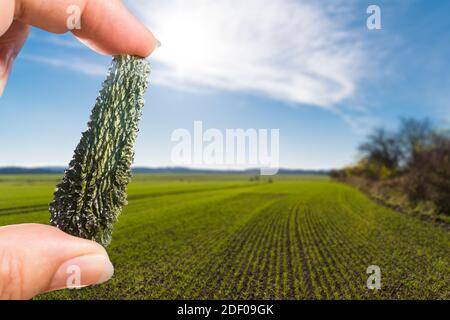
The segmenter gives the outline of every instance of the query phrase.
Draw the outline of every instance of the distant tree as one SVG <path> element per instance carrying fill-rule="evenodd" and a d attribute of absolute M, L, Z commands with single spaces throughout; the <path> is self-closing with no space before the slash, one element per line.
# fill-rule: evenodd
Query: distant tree
<path fill-rule="evenodd" d="M 375 129 L 359 147 L 361 158 L 358 163 L 340 170 L 335 170 L 330 173 L 333 178 L 351 182 L 351 177 L 362 177 L 368 182 L 379 181 L 376 185 L 379 190 L 384 189 L 391 193 L 394 188 L 403 195 L 407 195 L 411 203 L 418 204 L 424 202 L 435 204 L 436 212 L 450 215 L 450 130 L 444 131 L 437 131 L 429 120 L 406 119 L 402 119 L 397 133 L 391 133 L 382 128 Z"/>
<path fill-rule="evenodd" d="M 382 128 L 377 128 L 367 137 L 367 141 L 359 146 L 359 150 L 361 153 L 364 159 L 373 164 L 378 165 L 384 167 L 388 170 L 392 171 L 396 171 L 398 168 L 401 156 L 401 149 L 399 145 L 399 141 L 395 135 L 388 132 Z"/>
<path fill-rule="evenodd" d="M 435 133 L 432 123 L 428 119 L 420 120 L 409 118 L 402 118 L 398 135 L 399 143 L 401 147 L 401 160 L 403 165 L 407 166 L 416 161 L 421 152 L 432 146 Z"/>
<path fill-rule="evenodd" d="M 434 134 L 431 140 L 432 146 L 422 151 L 418 151 L 410 165 L 405 185 L 406 191 L 411 201 L 431 200 L 436 206 L 439 211 L 443 213 L 450 214 L 450 137 L 438 134 Z"/>

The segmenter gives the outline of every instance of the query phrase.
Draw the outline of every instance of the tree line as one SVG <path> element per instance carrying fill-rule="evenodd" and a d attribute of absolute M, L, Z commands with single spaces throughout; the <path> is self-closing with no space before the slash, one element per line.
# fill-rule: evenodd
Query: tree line
<path fill-rule="evenodd" d="M 349 181 L 355 177 L 363 179 L 369 184 L 377 183 L 378 185 L 389 184 L 405 194 L 410 202 L 414 204 L 423 201 L 428 201 L 434 204 L 437 212 L 450 215 L 450 132 L 436 129 L 430 120 L 401 119 L 399 129 L 395 131 L 389 131 L 384 128 L 378 128 L 372 131 L 359 147 L 359 160 L 355 165 L 347 167 L 341 170 L 336 170 L 331 173 L 332 177 L 340 180 Z"/>

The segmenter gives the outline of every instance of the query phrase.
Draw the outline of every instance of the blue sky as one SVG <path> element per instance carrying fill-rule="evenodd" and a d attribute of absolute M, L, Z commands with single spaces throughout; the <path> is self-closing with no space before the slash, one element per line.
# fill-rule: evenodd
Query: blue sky
<path fill-rule="evenodd" d="M 135 164 L 142 166 L 171 166 L 171 133 L 178 128 L 192 129 L 194 120 L 202 120 L 205 128 L 231 128 L 280 129 L 280 163 L 282 167 L 315 169 L 340 167 L 355 161 L 356 147 L 372 127 L 381 125 L 394 129 L 399 116 L 428 117 L 441 127 L 450 127 L 450 22 L 448 18 L 450 1 L 299 1 L 283 0 L 163 1 L 130 0 L 125 2 L 154 32 L 163 45 L 150 59 L 153 69 L 136 150 Z M 111 58 L 93 53 L 70 35 L 52 35 L 34 28 L 27 42 L 16 62 L 6 90 L 0 101 L 0 166 L 14 165 L 33 166 L 67 164 L 83 130 L 108 67 Z M 376 3 L 381 9 L 382 30 L 366 29 L 367 6 Z"/>

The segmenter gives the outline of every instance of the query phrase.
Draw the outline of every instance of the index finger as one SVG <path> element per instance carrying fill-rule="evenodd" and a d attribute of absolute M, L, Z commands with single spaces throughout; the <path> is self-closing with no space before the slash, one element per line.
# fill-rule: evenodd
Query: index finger
<path fill-rule="evenodd" d="M 15 18 L 25 23 L 56 33 L 62 33 L 70 31 L 85 44 L 98 52 L 111 55 L 124 54 L 136 55 L 144 57 L 150 55 L 158 44 L 158 42 L 152 33 L 127 10 L 120 0 L 15 0 L 15 9 L 14 14 Z M 70 30 L 67 19 L 76 19 L 79 14 L 79 29 Z"/>

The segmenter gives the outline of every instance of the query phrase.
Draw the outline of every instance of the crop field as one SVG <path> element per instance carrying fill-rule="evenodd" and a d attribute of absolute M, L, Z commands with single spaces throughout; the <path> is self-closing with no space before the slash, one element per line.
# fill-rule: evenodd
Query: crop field
<path fill-rule="evenodd" d="M 256 180 L 246 175 L 181 175 L 159 174 L 155 175 L 137 175 L 129 188 L 129 201 L 115 228 L 113 239 L 108 251 L 115 268 L 115 276 L 107 283 L 96 287 L 45 294 L 38 298 L 47 299 L 450 299 L 450 233 L 446 228 L 381 207 L 352 187 L 330 181 L 325 177 L 285 176 Z M 48 223 L 49 215 L 47 208 L 59 176 L 37 176 L 0 176 L 0 225 L 31 222 Z M 381 290 L 368 290 L 366 284 L 368 277 L 366 270 L 372 264 L 381 268 Z"/>

